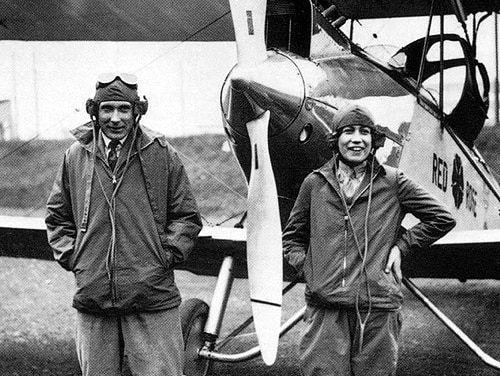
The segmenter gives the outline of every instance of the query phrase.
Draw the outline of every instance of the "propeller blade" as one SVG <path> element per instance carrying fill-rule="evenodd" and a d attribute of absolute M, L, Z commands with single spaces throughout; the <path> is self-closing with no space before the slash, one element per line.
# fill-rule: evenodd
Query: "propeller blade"
<path fill-rule="evenodd" d="M 243 66 L 250 66 L 266 60 L 267 56 L 264 32 L 265 27 L 266 5 L 266 0 L 229 0 L 235 33 L 237 49 L 237 55 L 238 65 Z"/>
<path fill-rule="evenodd" d="M 247 256 L 251 303 L 255 327 L 263 360 L 268 365 L 274 364 L 277 354 L 281 319 L 282 285 L 283 280 L 281 230 L 277 191 L 268 148 L 268 131 L 270 114 L 268 110 L 254 120 L 246 123 L 252 152 L 252 164 L 248 192 L 247 241 Z M 237 44 L 237 66 L 233 72 L 233 86 L 242 82 L 244 87 L 245 80 L 254 67 L 267 59 L 264 31 L 266 11 L 266 0 L 229 0 Z"/>
<path fill-rule="evenodd" d="M 276 359 L 281 321 L 282 288 L 283 276 L 281 230 L 277 191 L 268 148 L 268 131 L 270 112 L 266 111 L 256 119 L 247 123 L 248 130 L 252 152 L 252 164 L 248 192 L 247 241 L 247 252 L 250 293 L 254 323 L 263 359 L 267 365 L 273 364 Z"/>

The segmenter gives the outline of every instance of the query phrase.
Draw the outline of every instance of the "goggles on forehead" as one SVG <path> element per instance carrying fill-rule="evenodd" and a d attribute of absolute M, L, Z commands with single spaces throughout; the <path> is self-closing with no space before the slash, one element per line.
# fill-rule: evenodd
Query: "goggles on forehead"
<path fill-rule="evenodd" d="M 133 74 L 127 73 L 117 73 L 112 72 L 108 73 L 103 73 L 99 75 L 97 81 L 96 85 L 96 89 L 106 86 L 110 84 L 118 78 L 126 85 L 134 89 L 137 89 L 137 76 Z"/>

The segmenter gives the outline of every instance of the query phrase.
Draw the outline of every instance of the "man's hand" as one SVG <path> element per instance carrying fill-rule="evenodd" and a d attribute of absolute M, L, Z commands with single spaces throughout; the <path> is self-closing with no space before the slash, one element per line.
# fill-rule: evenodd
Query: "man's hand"
<path fill-rule="evenodd" d="M 402 279 L 401 260 L 401 252 L 398 246 L 394 245 L 391 249 L 389 255 L 385 270 L 384 270 L 387 274 L 391 272 L 391 270 L 393 271 L 399 283 Z"/>

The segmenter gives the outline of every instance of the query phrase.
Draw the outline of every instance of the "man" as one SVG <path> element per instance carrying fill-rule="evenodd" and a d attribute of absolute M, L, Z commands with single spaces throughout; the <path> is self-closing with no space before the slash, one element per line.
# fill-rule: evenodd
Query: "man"
<path fill-rule="evenodd" d="M 335 115 L 330 145 L 334 151 L 334 158 L 317 170 L 313 171 L 304 181 L 284 232 L 284 257 L 305 278 L 307 307 L 304 319 L 305 327 L 300 346 L 300 363 L 304 375 L 381 376 L 394 375 L 396 371 L 399 333 L 401 325 L 400 310 L 403 298 L 401 291 L 401 258 L 414 249 L 426 247 L 452 229 L 456 223 L 449 212 L 424 189 L 395 168 L 379 165 L 374 156 L 375 150 L 383 144 L 384 138 L 377 130 L 373 117 L 366 108 L 350 104 Z M 412 213 L 421 222 L 404 232 L 399 229 L 405 213 Z"/>
<path fill-rule="evenodd" d="M 147 109 L 147 102 L 139 100 L 136 78 L 132 75 L 123 74 L 99 77 L 94 98 L 87 101 L 87 109 L 92 121 L 71 131 L 77 140 L 66 152 L 48 201 L 46 220 L 49 241 L 56 259 L 62 267 L 74 273 L 77 287 L 72 306 L 77 309 L 77 326 L 76 341 L 79 361 L 84 376 L 120 376 L 123 356 L 127 355 L 129 366 L 133 374 L 147 376 L 182 375 L 183 344 L 178 307 L 181 299 L 174 280 L 173 268 L 187 258 L 201 228 L 201 221 L 185 170 L 178 156 L 163 136 L 140 125 L 139 120 Z"/>

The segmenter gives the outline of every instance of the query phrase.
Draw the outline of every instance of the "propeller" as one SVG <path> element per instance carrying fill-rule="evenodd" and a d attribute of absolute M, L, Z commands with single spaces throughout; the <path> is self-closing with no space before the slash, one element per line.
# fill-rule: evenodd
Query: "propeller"
<path fill-rule="evenodd" d="M 239 67 L 250 66 L 255 65 L 267 59 L 267 56 L 264 31 L 265 23 L 266 8 L 267 4 L 266 0 L 229 0 L 234 28 L 237 47 L 237 63 Z"/>
<path fill-rule="evenodd" d="M 281 229 L 277 191 L 268 146 L 268 133 L 270 113 L 260 108 L 257 103 L 252 103 L 257 117 L 246 123 L 252 152 L 251 168 L 248 191 L 247 240 L 247 256 L 251 303 L 255 328 L 263 360 L 269 366 L 276 360 L 281 320 L 282 286 L 283 276 Z M 246 82 L 235 78 L 252 78 L 252 69 L 267 59 L 264 31 L 266 10 L 266 1 L 252 0 L 230 0 L 231 11 L 235 32 L 237 48 L 237 64 L 234 70 L 238 71 L 233 82 Z M 244 85 L 237 88 L 244 92 Z M 251 103 L 251 98 L 247 96 Z"/>
<path fill-rule="evenodd" d="M 276 358 L 277 352 L 281 319 L 282 287 L 283 276 L 282 265 L 282 248 L 280 219 L 276 186 L 272 169 L 268 147 L 268 127 L 270 114 L 267 110 L 258 118 L 247 123 L 252 151 L 252 165 L 248 191 L 247 242 L 247 252 L 250 293 L 255 328 L 264 362 L 269 365 L 273 364 Z"/>

